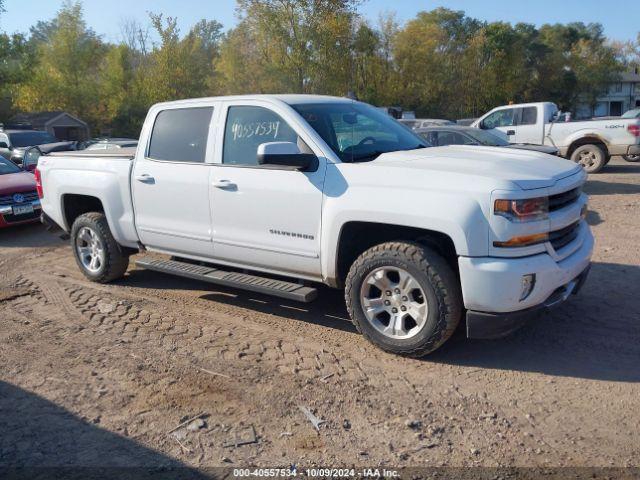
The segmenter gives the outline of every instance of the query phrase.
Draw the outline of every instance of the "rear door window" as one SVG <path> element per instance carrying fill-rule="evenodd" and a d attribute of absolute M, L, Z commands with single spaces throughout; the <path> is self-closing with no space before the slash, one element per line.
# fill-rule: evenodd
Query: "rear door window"
<path fill-rule="evenodd" d="M 430 145 L 434 146 L 438 146 L 438 132 L 434 131 L 430 131 L 421 134 L 429 143 Z"/>
<path fill-rule="evenodd" d="M 471 144 L 475 143 L 472 140 L 457 132 L 441 131 L 438 135 L 438 146 L 455 145 L 460 145 Z"/>
<path fill-rule="evenodd" d="M 523 107 L 521 114 L 521 119 L 518 125 L 535 125 L 537 121 L 537 107 Z"/>
<path fill-rule="evenodd" d="M 171 109 L 162 111 L 157 115 L 154 125 L 148 151 L 148 157 L 157 160 L 194 163 L 204 163 L 210 124 L 213 111 L 213 107 L 195 107 L 193 108 Z"/>

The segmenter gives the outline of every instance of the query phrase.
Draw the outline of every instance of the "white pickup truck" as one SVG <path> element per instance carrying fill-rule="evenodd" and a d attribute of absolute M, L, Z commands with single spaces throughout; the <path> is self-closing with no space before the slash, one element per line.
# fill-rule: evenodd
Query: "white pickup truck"
<path fill-rule="evenodd" d="M 136 151 L 107 153 L 70 152 L 39 157 L 37 179 L 46 224 L 68 231 L 77 265 L 91 281 L 107 282 L 124 276 L 131 255 L 145 250 L 171 256 L 149 255 L 136 261 L 139 267 L 306 302 L 316 298 L 316 283 L 344 289 L 348 312 L 359 331 L 384 350 L 419 357 L 444 344 L 465 315 L 468 337 L 491 338 L 506 334 L 577 292 L 588 273 L 594 240 L 586 222 L 587 196 L 581 191 L 587 174 L 578 165 L 542 153 L 473 146 L 428 147 L 423 139 L 372 106 L 343 98 L 295 95 L 270 95 L 211 98 L 157 104 L 149 110 Z"/>
<path fill-rule="evenodd" d="M 495 108 L 473 122 L 472 127 L 495 131 L 513 143 L 519 143 L 556 146 L 559 150 L 561 155 L 580 164 L 590 173 L 597 173 L 606 165 L 612 155 L 630 156 L 640 154 L 640 119 L 634 118 L 597 119 L 580 121 L 562 121 L 558 108 L 553 102 L 508 105 Z"/>

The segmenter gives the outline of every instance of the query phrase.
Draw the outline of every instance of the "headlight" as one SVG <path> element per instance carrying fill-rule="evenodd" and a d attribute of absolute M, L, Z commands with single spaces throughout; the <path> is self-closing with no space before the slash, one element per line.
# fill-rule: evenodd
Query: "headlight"
<path fill-rule="evenodd" d="M 528 222 L 548 219 L 549 204 L 548 197 L 539 197 L 536 198 L 516 200 L 500 199 L 496 200 L 494 206 L 494 214 L 504 217 L 513 222 Z"/>

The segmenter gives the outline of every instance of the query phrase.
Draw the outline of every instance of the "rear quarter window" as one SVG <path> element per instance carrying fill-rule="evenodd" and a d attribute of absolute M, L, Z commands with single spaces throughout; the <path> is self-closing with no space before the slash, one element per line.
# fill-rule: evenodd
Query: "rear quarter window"
<path fill-rule="evenodd" d="M 520 125 L 535 125 L 537 121 L 537 107 L 524 107 L 522 110 Z"/>

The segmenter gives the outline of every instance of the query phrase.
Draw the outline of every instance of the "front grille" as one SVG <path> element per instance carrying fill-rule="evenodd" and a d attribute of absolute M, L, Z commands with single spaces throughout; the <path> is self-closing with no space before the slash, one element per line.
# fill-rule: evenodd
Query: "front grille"
<path fill-rule="evenodd" d="M 7 223 L 15 223 L 38 219 L 40 216 L 40 210 L 34 210 L 34 212 L 25 214 L 16 215 L 12 214 L 7 214 L 1 216 Z"/>
<path fill-rule="evenodd" d="M 20 203 L 29 203 L 38 200 L 38 194 L 34 189 L 33 191 L 21 192 L 16 192 L 24 197 L 24 201 Z M 13 205 L 18 203 L 12 197 L 16 194 L 6 195 L 0 196 L 0 206 Z"/>
<path fill-rule="evenodd" d="M 579 231 L 580 221 L 578 221 L 565 227 L 559 230 L 554 231 L 549 233 L 549 240 L 554 249 L 557 251 L 571 242 L 578 236 Z"/>
<path fill-rule="evenodd" d="M 577 201 L 580 196 L 582 192 L 582 187 L 578 187 L 571 190 L 550 196 L 549 199 L 549 211 L 551 212 L 559 210 Z"/>

